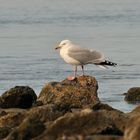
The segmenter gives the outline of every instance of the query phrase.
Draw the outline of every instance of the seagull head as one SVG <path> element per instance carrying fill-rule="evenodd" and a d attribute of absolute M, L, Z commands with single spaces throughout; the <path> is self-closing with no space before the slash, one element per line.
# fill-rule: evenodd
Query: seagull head
<path fill-rule="evenodd" d="M 71 43 L 71 41 L 69 40 L 65 40 L 61 41 L 59 45 L 54 49 L 57 49 L 55 50 L 60 49 L 64 47 L 68 47 Z"/>

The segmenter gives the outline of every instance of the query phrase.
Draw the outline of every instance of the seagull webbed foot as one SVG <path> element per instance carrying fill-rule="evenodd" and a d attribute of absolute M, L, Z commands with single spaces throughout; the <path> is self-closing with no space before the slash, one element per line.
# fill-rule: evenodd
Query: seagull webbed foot
<path fill-rule="evenodd" d="M 76 79 L 76 77 L 74 76 L 69 76 L 66 78 L 70 81 L 72 81 Z"/>

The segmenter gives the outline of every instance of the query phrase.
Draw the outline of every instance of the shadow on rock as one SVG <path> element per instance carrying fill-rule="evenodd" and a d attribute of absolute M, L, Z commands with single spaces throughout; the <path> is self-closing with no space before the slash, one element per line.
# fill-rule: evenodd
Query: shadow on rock
<path fill-rule="evenodd" d="M 0 98 L 0 107 L 3 108 L 30 108 L 35 101 L 36 101 L 37 97 L 34 91 L 30 87 L 26 86 L 17 86 L 13 88 L 12 88 L 4 93 L 2 95 Z"/>

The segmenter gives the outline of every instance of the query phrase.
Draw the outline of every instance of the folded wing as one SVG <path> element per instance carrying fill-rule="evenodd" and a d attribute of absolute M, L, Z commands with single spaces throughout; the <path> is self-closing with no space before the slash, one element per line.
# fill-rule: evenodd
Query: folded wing
<path fill-rule="evenodd" d="M 77 47 L 72 47 L 74 48 L 70 48 L 68 51 L 68 55 L 74 59 L 75 59 L 81 63 L 82 64 L 90 64 L 95 63 L 93 64 L 98 64 L 105 61 L 104 55 L 101 53 L 97 51 L 93 50 L 94 51 L 86 49 Z"/>

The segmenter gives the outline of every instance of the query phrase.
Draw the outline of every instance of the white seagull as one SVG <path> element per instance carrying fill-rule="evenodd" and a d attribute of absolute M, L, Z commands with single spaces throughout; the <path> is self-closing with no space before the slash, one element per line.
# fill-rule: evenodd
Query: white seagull
<path fill-rule="evenodd" d="M 74 44 L 69 40 L 64 40 L 60 42 L 60 44 L 54 49 L 60 49 L 60 55 L 64 60 L 67 63 L 75 66 L 74 75 L 75 76 L 70 76 L 69 75 L 68 80 L 74 80 L 76 78 L 77 74 L 77 66 L 81 66 L 82 70 L 82 75 L 84 75 L 84 65 L 89 64 L 94 64 L 99 66 L 103 68 L 106 68 L 108 66 L 115 66 L 118 64 L 109 61 L 105 59 L 104 55 L 102 53 L 95 50 L 91 50 L 84 48 L 82 48 Z"/>

